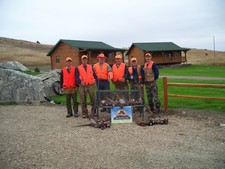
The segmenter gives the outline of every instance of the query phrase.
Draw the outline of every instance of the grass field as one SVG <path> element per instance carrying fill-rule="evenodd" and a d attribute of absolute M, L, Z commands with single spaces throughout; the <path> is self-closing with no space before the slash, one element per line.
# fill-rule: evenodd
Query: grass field
<path fill-rule="evenodd" d="M 164 75 L 171 76 L 192 76 L 209 77 L 225 77 L 225 66 L 214 66 L 196 65 L 188 65 L 186 66 L 170 68 L 161 68 L 159 69 L 161 77 L 162 76 L 166 76 Z"/>
<path fill-rule="evenodd" d="M 220 66 L 204 66 L 198 65 L 200 66 L 193 65 L 195 66 L 191 66 L 176 68 L 172 68 L 160 69 L 160 75 L 189 76 L 195 76 L 216 77 L 224 77 L 225 73 L 225 68 Z M 197 99 L 175 98 L 169 98 L 168 105 L 169 108 L 181 108 L 213 110 L 224 112 L 225 112 L 225 102 L 223 101 L 205 100 Z M 170 86 L 168 89 L 168 93 L 174 94 L 187 95 L 198 96 L 219 97 L 224 98 L 225 96 L 225 89 L 205 88 L 201 88 L 179 87 L 174 87 Z M 185 83 L 211 84 L 225 84 L 225 81 L 219 80 L 200 80 L 180 79 L 168 79 L 168 82 Z M 163 108 L 164 104 L 163 103 L 163 87 L 162 78 L 161 78 L 157 80 L 159 92 L 159 96 L 161 101 L 161 107 Z M 65 96 L 53 96 L 52 99 L 63 102 L 61 103 L 65 105 Z M 145 90 L 145 101 L 147 104 L 147 99 L 146 92 Z M 111 83 L 111 88 L 113 91 L 114 87 Z M 78 96 L 78 101 L 79 99 L 79 94 Z M 88 99 L 88 104 L 89 102 L 89 97 Z"/>
<path fill-rule="evenodd" d="M 189 76 L 212 77 L 225 77 L 225 67 L 223 66 L 213 66 L 195 65 L 191 65 L 193 66 L 188 66 L 176 68 L 170 68 L 160 69 L 160 75 L 181 76 Z M 183 108 L 200 109 L 215 110 L 225 112 L 225 105 L 224 101 L 208 100 L 195 99 L 179 98 L 169 98 L 169 105 L 168 103 L 169 108 Z M 185 95 L 213 97 L 225 97 L 225 89 L 205 88 L 184 87 L 180 87 L 170 86 L 168 89 L 168 93 L 174 94 Z M 205 80 L 197 80 L 173 79 L 169 79 L 168 82 L 183 83 L 187 83 L 210 84 L 225 84 L 225 81 Z M 160 99 L 163 100 L 163 92 L 162 79 L 158 80 Z"/>
<path fill-rule="evenodd" d="M 183 108 L 196 109 L 215 110 L 223 112 L 225 112 L 225 101 L 209 100 L 196 99 L 180 98 L 175 98 L 169 97 L 168 102 L 168 107 L 171 108 Z M 185 87 L 169 86 L 168 89 L 168 93 L 173 94 L 185 95 L 192 96 L 197 96 L 214 97 L 225 98 L 225 89 L 208 88 L 192 87 Z M 185 83 L 204 84 L 225 84 L 225 81 L 200 80 L 180 79 L 168 79 L 168 83 L 172 82 L 177 83 Z M 163 86 L 162 79 L 159 79 L 158 82 L 159 93 L 160 99 L 163 106 Z"/>

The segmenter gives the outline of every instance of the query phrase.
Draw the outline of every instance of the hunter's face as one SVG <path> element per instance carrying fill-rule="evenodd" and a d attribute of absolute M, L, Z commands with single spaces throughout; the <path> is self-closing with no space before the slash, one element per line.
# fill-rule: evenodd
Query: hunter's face
<path fill-rule="evenodd" d="M 105 58 L 99 58 L 99 63 L 104 63 L 105 62 Z"/>
<path fill-rule="evenodd" d="M 87 58 L 83 58 L 82 61 L 83 64 L 87 64 Z"/>
<path fill-rule="evenodd" d="M 131 62 L 132 66 L 136 66 L 137 65 L 137 61 L 135 60 Z"/>

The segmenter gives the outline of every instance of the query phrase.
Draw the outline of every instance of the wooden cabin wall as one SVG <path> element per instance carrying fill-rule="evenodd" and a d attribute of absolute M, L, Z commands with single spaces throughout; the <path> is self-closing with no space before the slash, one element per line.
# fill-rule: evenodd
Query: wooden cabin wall
<path fill-rule="evenodd" d="M 62 43 L 60 43 L 57 48 L 53 51 L 50 58 L 51 58 L 51 69 L 59 69 L 63 68 L 66 64 L 66 59 L 67 57 L 71 57 L 72 59 L 72 63 L 74 66 L 78 66 L 79 64 L 79 60 L 80 60 L 78 51 L 75 49 L 66 44 Z M 59 58 L 59 62 L 57 62 L 57 57 Z"/>

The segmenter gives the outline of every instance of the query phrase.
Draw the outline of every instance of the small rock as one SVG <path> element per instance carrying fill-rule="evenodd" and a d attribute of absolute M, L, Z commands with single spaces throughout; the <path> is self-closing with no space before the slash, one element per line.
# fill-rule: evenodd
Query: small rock
<path fill-rule="evenodd" d="M 220 123 L 221 128 L 222 127 L 225 127 L 225 124 Z"/>

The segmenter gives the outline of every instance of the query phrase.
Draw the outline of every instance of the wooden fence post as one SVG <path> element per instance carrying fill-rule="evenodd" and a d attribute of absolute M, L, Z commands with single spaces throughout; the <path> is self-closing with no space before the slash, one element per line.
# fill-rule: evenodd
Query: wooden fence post
<path fill-rule="evenodd" d="M 168 90 L 167 86 L 168 88 L 167 83 L 167 77 L 163 77 L 163 82 L 164 96 L 164 110 L 166 111 L 168 107 Z"/>

